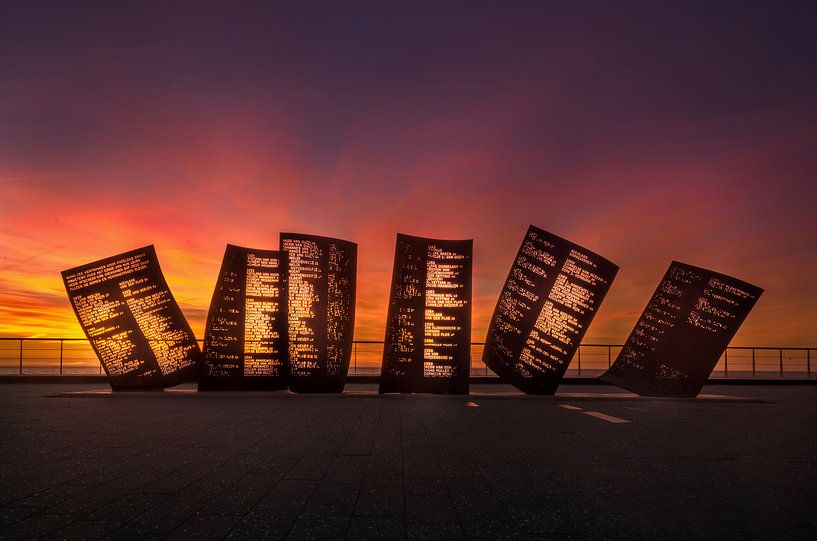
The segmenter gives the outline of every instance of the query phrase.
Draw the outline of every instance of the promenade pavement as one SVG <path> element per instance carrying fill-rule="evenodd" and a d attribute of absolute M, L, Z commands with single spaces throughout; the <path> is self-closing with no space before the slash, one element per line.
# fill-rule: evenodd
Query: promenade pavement
<path fill-rule="evenodd" d="M 702 539 L 706 538 L 817 539 L 817 386 L 708 386 L 697 400 L 640 399 L 613 387 L 564 385 L 556 397 L 527 397 L 504 385 L 473 385 L 471 396 L 401 395 L 378 396 L 374 385 L 352 384 L 343 395 L 296 395 L 285 392 L 195 392 L 192 386 L 163 392 L 110 393 L 98 384 L 1 384 L 0 389 L 0 539 L 418 539 Z"/>

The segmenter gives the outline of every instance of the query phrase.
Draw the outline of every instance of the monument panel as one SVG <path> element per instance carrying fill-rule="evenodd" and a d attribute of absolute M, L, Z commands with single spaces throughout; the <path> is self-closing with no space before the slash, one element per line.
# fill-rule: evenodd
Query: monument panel
<path fill-rule="evenodd" d="M 587 329 L 618 271 L 618 267 L 606 259 L 580 246 L 530 225 L 501 292 L 490 323 L 483 353 L 483 362 L 501 378 L 527 393 L 554 394 Z"/>
<path fill-rule="evenodd" d="M 280 233 L 280 246 L 289 256 L 288 311 L 290 372 L 288 382 L 290 390 L 297 392 L 342 392 L 346 382 L 353 346 L 356 283 L 357 245 L 352 242 L 327 237 L 290 233 Z"/>
<path fill-rule="evenodd" d="M 164 278 L 153 246 L 148 246 L 62 272 L 62 277 L 72 306 L 82 328 L 99 359 L 114 389 L 162 388 L 195 379 L 199 374 L 200 349 L 189 325 L 172 295 Z"/>
<path fill-rule="evenodd" d="M 422 392 L 467 394 L 469 388 L 472 293 L 472 240 L 438 240 L 398 234 L 396 246 L 380 382 L 380 393 L 395 392 Z"/>
<path fill-rule="evenodd" d="M 673 261 L 611 368 L 599 379 L 639 394 L 648 396 L 695 397 L 706 382 L 718 360 L 762 293 L 761 288 L 726 275 L 678 262 Z"/>
<path fill-rule="evenodd" d="M 287 288 L 288 260 L 286 252 L 246 248 L 227 244 L 225 253 L 208 314 L 204 343 L 204 368 L 199 390 L 234 389 L 285 389 L 288 366 Z"/>

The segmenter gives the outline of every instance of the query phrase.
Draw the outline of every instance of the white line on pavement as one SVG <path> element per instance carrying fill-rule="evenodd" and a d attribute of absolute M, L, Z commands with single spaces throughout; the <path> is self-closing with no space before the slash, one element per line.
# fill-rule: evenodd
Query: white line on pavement
<path fill-rule="evenodd" d="M 582 410 L 582 408 L 573 405 L 567 404 L 560 404 L 559 406 L 562 408 L 569 410 Z"/>
<path fill-rule="evenodd" d="M 599 412 L 591 411 L 584 411 L 581 413 L 612 423 L 616 424 L 627 423 L 631 421 Z"/>

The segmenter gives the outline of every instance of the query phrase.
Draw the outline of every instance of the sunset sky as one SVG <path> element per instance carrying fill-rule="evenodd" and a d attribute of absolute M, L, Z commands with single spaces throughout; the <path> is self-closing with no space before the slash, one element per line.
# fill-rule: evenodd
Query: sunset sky
<path fill-rule="evenodd" d="M 817 76 L 814 2 L 667 3 L 663 2 L 337 2 L 246 3 L 107 2 L 26 2 L 0 4 L 0 336 L 82 336 L 59 277 L 61 270 L 153 243 L 169 284 L 199 339 L 226 243 L 276 250 L 280 230 L 350 239 L 359 245 L 356 339 L 383 339 L 396 233 L 474 241 L 474 340 L 482 342 L 498 293 L 529 223 L 576 242 L 616 262 L 622 268 L 584 341 L 623 343 L 672 259 L 736 276 L 766 290 L 732 345 L 817 346 Z"/>

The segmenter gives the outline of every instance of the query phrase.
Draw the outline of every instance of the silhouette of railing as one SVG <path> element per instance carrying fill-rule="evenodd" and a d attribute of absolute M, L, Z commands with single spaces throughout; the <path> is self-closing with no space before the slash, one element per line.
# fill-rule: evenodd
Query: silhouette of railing
<path fill-rule="evenodd" d="M 39 375 L 103 374 L 102 368 L 86 338 L 42 338 L 0 337 L 0 374 Z M 814 378 L 811 361 L 817 352 L 817 347 L 768 347 L 737 346 L 726 348 L 710 378 L 754 378 L 759 379 Z M 618 344 L 588 344 L 581 345 L 568 368 L 567 376 L 596 376 L 606 370 L 615 359 L 622 346 Z M 383 341 L 375 340 L 354 340 L 349 375 L 379 375 Z M 472 342 L 471 376 L 496 376 L 481 362 L 483 342 Z"/>

